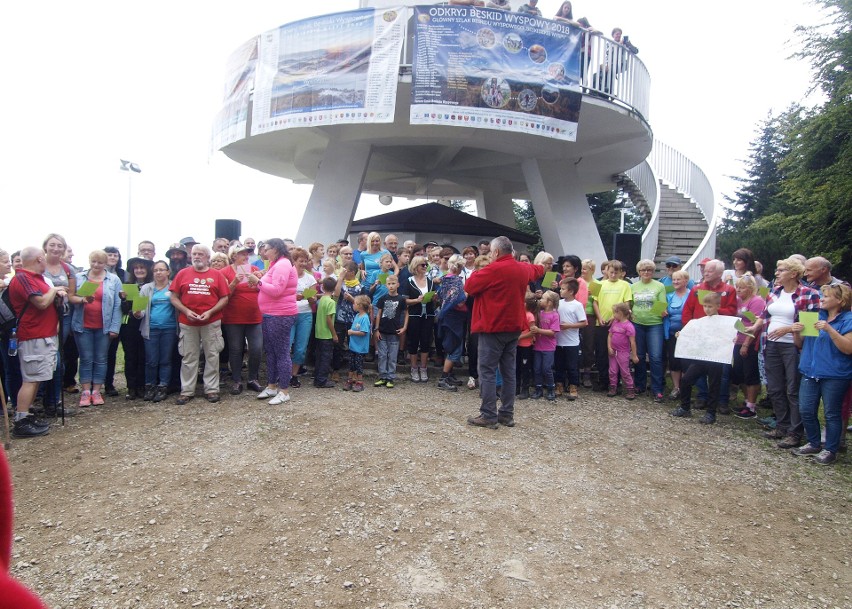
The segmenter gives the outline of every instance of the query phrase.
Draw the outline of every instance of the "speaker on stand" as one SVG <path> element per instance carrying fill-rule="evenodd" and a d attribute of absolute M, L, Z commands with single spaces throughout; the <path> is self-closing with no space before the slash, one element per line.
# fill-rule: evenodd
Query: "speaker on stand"
<path fill-rule="evenodd" d="M 230 241 L 235 240 L 239 240 L 241 232 L 241 221 L 234 219 L 215 219 L 215 238 L 224 238 Z"/>
<path fill-rule="evenodd" d="M 613 259 L 619 260 L 624 264 L 624 268 L 628 277 L 637 277 L 636 266 L 641 259 L 641 233 L 615 233 L 613 236 Z"/>

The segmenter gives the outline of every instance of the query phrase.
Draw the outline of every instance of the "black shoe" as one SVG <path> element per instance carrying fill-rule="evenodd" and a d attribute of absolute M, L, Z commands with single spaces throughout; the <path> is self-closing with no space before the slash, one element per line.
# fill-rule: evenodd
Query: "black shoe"
<path fill-rule="evenodd" d="M 241 383 L 240 382 L 237 382 L 233 383 L 230 389 L 230 394 L 233 395 L 238 395 L 243 392 L 243 387 Z"/>
<path fill-rule="evenodd" d="M 531 397 L 533 399 L 540 399 L 544 396 L 543 391 L 541 386 L 536 386 L 534 392 Z"/>
<path fill-rule="evenodd" d="M 146 385 L 145 390 L 143 397 L 144 401 L 152 401 L 156 395 L 157 387 L 153 385 Z"/>
<path fill-rule="evenodd" d="M 265 388 L 256 380 L 249 380 L 246 385 L 247 389 L 251 390 L 252 392 L 259 393 Z"/>
<path fill-rule="evenodd" d="M 167 396 L 168 392 L 167 387 L 163 386 L 156 387 L 154 398 L 153 396 L 152 401 L 156 403 L 162 402 Z"/>
<path fill-rule="evenodd" d="M 455 375 L 450 374 L 447 378 L 449 382 L 457 386 L 462 386 L 464 383 L 455 377 L 453 376 Z"/>
<path fill-rule="evenodd" d="M 180 405 L 185 405 L 191 401 L 194 397 L 195 396 L 185 395 L 181 395 L 176 399 L 175 404 Z"/>
<path fill-rule="evenodd" d="M 31 414 L 13 423 L 12 435 L 17 438 L 22 438 L 35 437 L 47 434 L 49 431 L 49 424 L 45 423 L 41 425 L 34 415 Z"/>
<path fill-rule="evenodd" d="M 552 385 L 547 387 L 546 399 L 549 401 L 554 401 L 556 400 L 556 396 L 555 389 Z"/>
<path fill-rule="evenodd" d="M 518 395 L 518 399 L 523 400 L 529 399 L 530 397 L 529 388 L 527 387 L 523 387 Z"/>
<path fill-rule="evenodd" d="M 691 417 L 691 410 L 683 407 L 684 406 L 680 406 L 669 414 L 674 417 L 681 417 L 686 418 Z"/>
<path fill-rule="evenodd" d="M 293 388 L 300 388 L 301 386 L 301 382 L 298 378 L 297 376 L 292 376 L 289 383 L 289 386 Z"/>
<path fill-rule="evenodd" d="M 439 381 L 437 386 L 441 390 L 453 392 L 458 392 L 458 386 L 451 382 L 451 380 L 447 377 L 442 377 Z"/>
<path fill-rule="evenodd" d="M 481 415 L 474 417 L 468 417 L 467 422 L 469 425 L 491 429 L 498 429 L 498 423 L 496 422 L 490 421 L 482 417 Z"/>
<path fill-rule="evenodd" d="M 131 388 L 128 388 L 125 397 L 126 400 L 131 401 L 136 399 L 136 393 L 135 389 Z"/>
<path fill-rule="evenodd" d="M 110 386 L 105 388 L 104 395 L 111 397 L 115 397 L 119 396 L 119 393 L 114 386 Z"/>
<path fill-rule="evenodd" d="M 509 416 L 498 416 L 498 424 L 508 427 L 515 427 L 515 422 L 513 417 Z"/>
<path fill-rule="evenodd" d="M 329 380 L 323 383 L 316 383 L 316 382 L 313 384 L 315 388 L 324 388 L 322 389 L 331 388 L 335 388 L 337 384 L 332 381 Z"/>
<path fill-rule="evenodd" d="M 703 417 L 699 421 L 699 423 L 707 425 L 714 424 L 716 421 L 716 417 L 715 413 L 710 412 L 706 412 Z"/>

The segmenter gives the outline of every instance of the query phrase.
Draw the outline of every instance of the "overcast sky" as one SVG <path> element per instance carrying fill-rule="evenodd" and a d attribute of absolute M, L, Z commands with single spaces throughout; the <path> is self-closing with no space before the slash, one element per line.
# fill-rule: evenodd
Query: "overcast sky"
<path fill-rule="evenodd" d="M 322 3 L 252 0 L 212 3 L 193 0 L 131 3 L 97 0 L 81 3 L 51 1 L 16 3 L 0 19 L 3 85 L 0 108 L 4 117 L 0 173 L 0 198 L 3 202 L 0 247 L 9 251 L 40 243 L 48 232 L 61 232 L 78 254 L 74 262 L 84 265 L 88 251 L 111 243 L 124 251 L 127 238 L 128 173 L 119 171 L 119 157 L 138 163 L 143 172 L 132 176 L 133 244 L 146 237 L 156 242 L 159 258 L 171 242 L 190 235 L 207 244 L 213 239 L 214 218 L 242 219 L 243 237 L 294 236 L 311 189 L 240 166 L 220 153 L 208 155 L 211 124 L 221 99 L 225 60 L 247 38 L 303 17 L 358 8 L 358 0 L 328 0 Z M 740 174 L 756 124 L 771 112 L 780 112 L 792 102 L 814 103 L 805 96 L 810 80 L 809 67 L 786 58 L 798 48 L 794 26 L 819 23 L 820 17 L 814 5 L 791 0 L 720 0 L 710 3 L 686 3 L 675 0 L 587 2 L 574 3 L 574 17 L 586 16 L 603 33 L 619 25 L 639 49 L 652 79 L 650 120 L 655 136 L 683 152 L 705 170 L 718 196 L 733 193 L 735 186 L 726 176 Z M 356 218 L 400 208 L 397 202 L 387 209 L 365 195 Z M 553 16 L 561 1 L 539 0 L 544 16 Z"/>

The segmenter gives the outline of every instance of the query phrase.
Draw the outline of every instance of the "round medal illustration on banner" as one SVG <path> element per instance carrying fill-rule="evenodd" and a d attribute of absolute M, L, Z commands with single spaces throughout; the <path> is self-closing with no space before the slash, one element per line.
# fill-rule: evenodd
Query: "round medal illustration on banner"
<path fill-rule="evenodd" d="M 529 48 L 528 53 L 530 60 L 537 64 L 544 63 L 547 59 L 547 51 L 542 45 L 538 44 L 534 44 Z"/>
<path fill-rule="evenodd" d="M 550 85 L 546 85 L 542 87 L 541 94 L 542 99 L 549 105 L 555 104 L 558 100 L 560 96 L 560 92 L 557 88 Z"/>
<path fill-rule="evenodd" d="M 508 102 L 511 95 L 511 89 L 508 83 L 504 79 L 496 77 L 492 77 L 484 81 L 481 90 L 481 98 L 486 105 L 493 108 L 503 108 Z"/>
<path fill-rule="evenodd" d="M 533 90 L 526 88 L 518 93 L 517 100 L 518 106 L 524 111 L 528 112 L 533 110 L 537 106 L 538 97 Z"/>
<path fill-rule="evenodd" d="M 510 53 L 516 54 L 522 50 L 523 46 L 523 42 L 521 38 L 517 33 L 512 32 L 503 36 L 502 43 L 505 50 Z"/>
<path fill-rule="evenodd" d="M 478 31 L 476 36 L 477 42 L 482 48 L 489 49 L 493 47 L 496 43 L 496 36 L 493 30 L 487 28 L 483 28 Z"/>

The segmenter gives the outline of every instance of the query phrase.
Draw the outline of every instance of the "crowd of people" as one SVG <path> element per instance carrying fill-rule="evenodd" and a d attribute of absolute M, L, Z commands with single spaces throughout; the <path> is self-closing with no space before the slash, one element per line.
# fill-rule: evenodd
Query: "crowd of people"
<path fill-rule="evenodd" d="M 14 435 L 24 437 L 46 434 L 50 424 L 30 411 L 38 400 L 42 418 L 75 412 L 62 398 L 72 392 L 79 408 L 98 406 L 119 395 L 114 380 L 117 346 L 123 346 L 126 399 L 162 402 L 172 393 L 180 406 L 194 399 L 200 382 L 204 399 L 215 404 L 223 389 L 236 396 L 247 390 L 274 406 L 288 402 L 312 363 L 314 388 L 364 391 L 364 360 L 375 359 L 378 371 L 375 389 L 398 385 L 397 363 L 410 364 L 410 382 L 429 382 L 429 361 L 439 368 L 438 390 L 480 389 L 483 410 L 470 423 L 488 427 L 514 423 L 514 399 L 577 400 L 582 390 L 594 389 L 631 400 L 646 394 L 655 402 L 679 401 L 674 417 L 690 417 L 694 408 L 705 410 L 700 422 L 711 425 L 721 413 L 756 420 L 759 395 L 764 385 L 774 414 L 761 420 L 778 446 L 829 464 L 845 446 L 852 375 L 852 296 L 846 283 L 832 276 L 829 260 L 795 255 L 776 263 L 774 282 L 767 282 L 748 248 L 735 251 L 731 270 L 718 260 L 701 261 L 702 282 L 693 283 L 677 256 L 665 260 L 666 275 L 657 281 L 654 260 L 640 260 L 633 283 L 620 260 L 606 261 L 598 277 L 594 261 L 539 251 L 532 262 L 503 236 L 458 250 L 452 245 L 400 243 L 396 236 L 362 232 L 354 246 L 345 241 L 301 247 L 286 239 L 230 241 L 216 238 L 211 249 L 189 237 L 171 245 L 159 261 L 154 243 L 144 240 L 125 265 L 114 246 L 90 252 L 86 269 L 73 267 L 71 250 L 62 236 L 51 232 L 40 247 L 30 246 L 12 254 L 0 250 L 3 326 L 2 345 L 5 393 L 15 408 Z M 729 364 L 677 358 L 677 337 L 691 321 L 713 315 L 735 316 L 741 320 Z M 826 433 L 823 441 L 817 411 L 823 402 Z M 467 383 L 454 374 L 467 363 Z"/>

